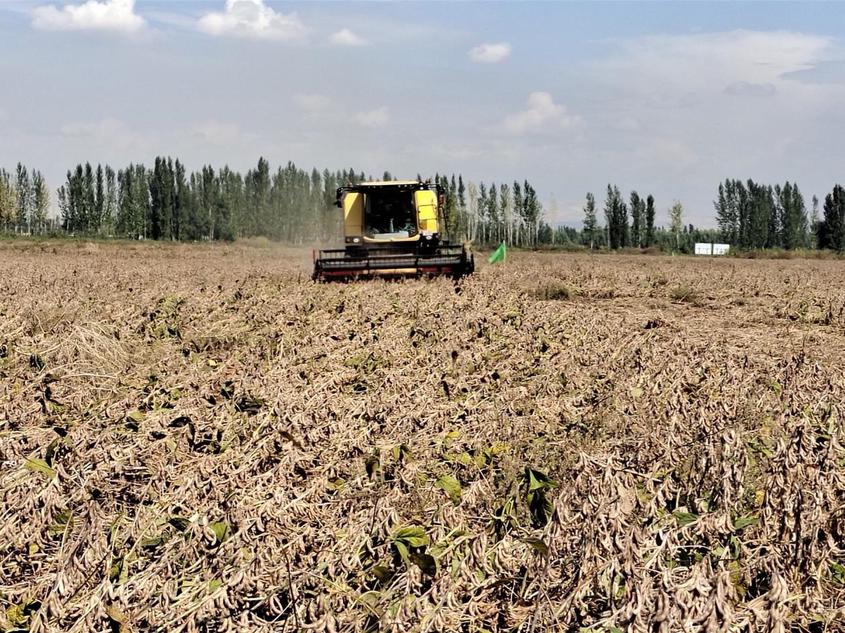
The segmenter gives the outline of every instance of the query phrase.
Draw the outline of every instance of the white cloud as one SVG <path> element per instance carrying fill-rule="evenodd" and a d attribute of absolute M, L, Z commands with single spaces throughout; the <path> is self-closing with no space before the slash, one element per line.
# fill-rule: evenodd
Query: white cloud
<path fill-rule="evenodd" d="M 683 141 L 676 138 L 658 138 L 646 142 L 642 148 L 636 152 L 638 159 L 659 165 L 663 168 L 672 168 L 676 170 L 683 170 L 698 162 L 699 157 L 695 150 Z"/>
<path fill-rule="evenodd" d="M 322 94 L 306 93 L 300 93 L 293 96 L 294 103 L 302 110 L 309 113 L 315 113 L 328 111 L 332 108 L 333 104 L 332 100 L 328 97 Z"/>
<path fill-rule="evenodd" d="M 91 122 L 72 122 L 61 126 L 61 135 L 66 139 L 74 142 L 90 151 L 99 151 L 104 148 L 131 151 L 146 151 L 156 141 L 152 136 L 138 133 L 134 131 L 124 122 L 115 118 L 106 118 L 99 121 Z"/>
<path fill-rule="evenodd" d="M 641 148 L 657 137 L 666 141 L 642 158 L 665 164 L 669 160 L 683 165 L 697 159 L 699 165 L 719 165 L 723 173 L 730 164 L 737 172 L 776 162 L 770 140 L 772 129 L 788 129 L 799 134 L 811 134 L 816 121 L 826 120 L 843 94 L 834 86 L 807 85 L 797 78 L 803 73 L 810 72 L 825 60 L 836 54 L 836 41 L 826 36 L 788 31 L 736 31 L 650 36 L 608 42 L 608 56 L 588 67 L 592 76 L 607 87 L 607 100 L 615 104 L 603 113 L 594 108 L 595 120 L 602 118 L 609 127 L 626 115 L 640 120 Z"/>
<path fill-rule="evenodd" d="M 845 84 L 845 60 L 839 59 L 828 59 L 814 64 L 812 68 L 791 72 L 784 75 L 784 79 L 790 79 L 812 84 L 837 84 L 841 85 Z"/>
<path fill-rule="evenodd" d="M 305 39 L 307 30 L 295 13 L 283 14 L 265 5 L 264 0 L 226 0 L 224 12 L 213 12 L 206 14 L 200 18 L 197 25 L 200 30 L 211 35 L 229 35 L 257 39 L 296 42 Z"/>
<path fill-rule="evenodd" d="M 60 8 L 53 5 L 40 6 L 35 8 L 32 13 L 32 26 L 39 30 L 62 31 L 97 30 L 130 33 L 140 31 L 146 24 L 146 20 L 134 12 L 134 0 L 89 0 L 79 5 L 68 4 Z"/>
<path fill-rule="evenodd" d="M 554 102 L 553 96 L 546 92 L 533 92 L 528 97 L 526 110 L 507 116 L 504 121 L 504 129 L 513 134 L 520 134 L 528 132 L 549 131 L 555 128 L 566 128 L 571 127 L 579 122 L 579 117 L 569 114 L 565 106 Z"/>
<path fill-rule="evenodd" d="M 723 93 L 734 96 L 740 96 L 761 97 L 774 96 L 777 92 L 776 87 L 771 83 L 755 83 L 744 81 L 739 81 L 726 86 Z"/>
<path fill-rule="evenodd" d="M 329 39 L 330 43 L 337 46 L 359 47 L 368 45 L 369 42 L 352 31 L 347 28 L 345 28 L 332 34 Z"/>
<path fill-rule="evenodd" d="M 635 132 L 641 130 L 641 122 L 635 117 L 628 115 L 624 115 L 611 121 L 611 128 L 624 132 Z"/>
<path fill-rule="evenodd" d="M 611 57 L 598 65 L 600 70 L 607 70 L 627 83 L 648 81 L 648 90 L 663 88 L 664 92 L 693 91 L 702 93 L 721 92 L 728 86 L 743 82 L 747 84 L 771 84 L 776 87 L 786 74 L 811 68 L 828 54 L 833 43 L 830 37 L 786 31 L 754 31 L 739 30 L 727 32 L 650 36 L 616 42 L 619 48 Z"/>
<path fill-rule="evenodd" d="M 64 136 L 71 137 L 87 137 L 101 139 L 105 139 L 114 134 L 120 135 L 129 130 L 122 121 L 112 118 L 108 118 L 97 122 L 74 122 L 66 124 L 61 127 L 61 131 Z"/>
<path fill-rule="evenodd" d="M 510 43 L 503 42 L 501 43 L 483 43 L 469 51 L 468 55 L 473 62 L 480 63 L 498 63 L 509 57 L 512 49 Z"/>
<path fill-rule="evenodd" d="M 829 60 L 841 57 L 841 42 L 823 35 L 790 31 L 736 31 L 669 34 L 604 41 L 602 57 L 586 63 L 582 70 L 590 79 L 587 86 L 576 93 L 590 93 L 590 118 L 579 130 L 589 142 L 588 153 L 621 185 L 653 193 L 660 202 L 680 197 L 689 213 L 690 222 L 713 226 L 712 201 L 714 185 L 726 176 L 757 179 L 773 182 L 798 179 L 805 191 L 817 191 L 835 177 L 812 153 L 835 154 L 834 144 L 827 141 L 831 130 L 840 127 L 845 86 L 809 84 L 802 79 Z M 635 123 L 623 135 L 617 131 L 627 127 L 626 118 Z M 590 183 L 591 173 L 585 168 L 581 179 Z M 660 174 L 672 174 L 672 179 L 660 178 Z"/>
<path fill-rule="evenodd" d="M 197 20 L 196 16 L 186 13 L 164 10 L 157 10 L 153 8 L 145 8 L 144 17 L 150 22 L 157 25 L 162 25 L 175 27 L 180 30 L 189 31 L 196 28 Z"/>
<path fill-rule="evenodd" d="M 360 112 L 355 115 L 355 119 L 361 126 L 372 128 L 382 128 L 388 125 L 390 120 L 389 109 L 385 106 L 383 106 L 372 110 Z"/>
<path fill-rule="evenodd" d="M 192 134 L 194 138 L 207 144 L 226 147 L 233 145 L 243 140 L 240 127 L 236 124 L 226 123 L 212 119 L 203 122 L 193 127 Z"/>
<path fill-rule="evenodd" d="M 342 102 L 337 101 L 331 97 L 320 93 L 299 93 L 292 96 L 292 101 L 310 123 L 308 128 L 346 130 L 351 122 L 363 128 L 378 129 L 387 127 L 391 121 L 390 110 L 386 105 L 367 110 L 357 111 L 344 106 Z"/>

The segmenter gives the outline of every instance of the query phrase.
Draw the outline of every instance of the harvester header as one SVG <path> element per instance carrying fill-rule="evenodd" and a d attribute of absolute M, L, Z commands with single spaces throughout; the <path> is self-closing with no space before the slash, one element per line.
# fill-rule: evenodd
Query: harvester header
<path fill-rule="evenodd" d="M 385 181 L 351 184 L 337 188 L 336 204 L 343 210 L 345 248 L 315 251 L 314 278 L 320 280 L 378 277 L 394 277 L 448 275 L 456 277 L 472 273 L 474 269 L 474 258 L 464 245 L 452 245 L 445 237 L 445 193 L 440 185 L 420 180 Z"/>

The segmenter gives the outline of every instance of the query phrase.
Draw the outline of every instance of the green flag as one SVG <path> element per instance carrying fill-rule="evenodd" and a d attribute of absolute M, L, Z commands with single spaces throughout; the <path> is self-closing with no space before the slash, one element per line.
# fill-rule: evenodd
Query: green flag
<path fill-rule="evenodd" d="M 488 259 L 488 263 L 492 264 L 500 262 L 504 262 L 506 260 L 507 250 L 506 243 L 502 242 L 498 248 L 492 253 Z"/>

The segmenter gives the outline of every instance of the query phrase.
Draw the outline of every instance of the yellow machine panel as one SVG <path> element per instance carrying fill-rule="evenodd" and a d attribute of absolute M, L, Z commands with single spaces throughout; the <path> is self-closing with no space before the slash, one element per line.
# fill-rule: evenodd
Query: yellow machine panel
<path fill-rule="evenodd" d="M 363 232 L 364 194 L 356 192 L 349 192 L 343 198 L 343 205 L 345 232 L 345 236 L 360 236 Z"/>
<path fill-rule="evenodd" d="M 434 233 L 438 232 L 437 221 L 437 196 L 435 192 L 430 190 L 419 190 L 414 193 L 415 204 L 417 209 L 419 230 Z"/>
<path fill-rule="evenodd" d="M 345 248 L 315 251 L 313 279 L 318 281 L 345 280 L 379 277 L 387 278 L 449 276 L 457 278 L 474 272 L 474 258 L 469 248 L 461 244 L 452 244 L 444 233 L 440 219 L 445 198 L 443 185 L 419 179 L 415 181 L 394 181 L 349 183 L 336 189 L 335 205 L 343 211 Z"/>

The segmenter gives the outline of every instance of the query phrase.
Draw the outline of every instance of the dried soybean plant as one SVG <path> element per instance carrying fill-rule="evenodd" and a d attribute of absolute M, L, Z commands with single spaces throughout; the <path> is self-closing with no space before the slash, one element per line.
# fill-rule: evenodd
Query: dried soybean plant
<path fill-rule="evenodd" d="M 314 284 L 307 278 L 307 253 L 273 248 L 185 246 L 81 249 L 61 245 L 53 252 L 9 251 L 0 264 L 0 489 L 0 630 L 345 631 L 807 631 L 836 630 L 845 615 L 845 456 L 842 417 L 845 294 L 837 288 L 838 263 L 525 255 L 456 283 L 442 279 L 398 283 Z"/>

